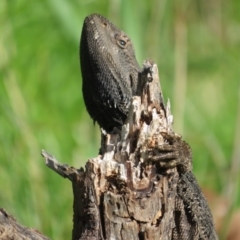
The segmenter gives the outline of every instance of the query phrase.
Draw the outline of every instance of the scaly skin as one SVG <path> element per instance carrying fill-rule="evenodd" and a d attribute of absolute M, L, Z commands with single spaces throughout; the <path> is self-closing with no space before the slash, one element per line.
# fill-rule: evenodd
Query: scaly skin
<path fill-rule="evenodd" d="M 218 238 L 214 226 L 212 215 L 207 202 L 202 192 L 192 171 L 192 154 L 190 146 L 177 135 L 165 135 L 165 138 L 168 143 L 159 146 L 153 150 L 153 155 L 150 159 L 159 163 L 161 167 L 168 168 L 178 167 L 177 168 L 179 175 L 179 180 L 177 186 L 177 195 L 175 201 L 175 227 L 173 230 L 172 240 L 183 240 L 187 239 L 198 240 L 218 240 Z"/>
<path fill-rule="evenodd" d="M 93 14 L 86 17 L 83 26 L 80 45 L 80 58 L 83 82 L 82 85 L 83 96 L 87 110 L 94 122 L 97 121 L 101 128 L 102 128 L 108 132 L 112 131 L 114 127 L 120 128 L 124 123 L 126 119 L 132 96 L 136 93 L 140 68 L 136 60 L 133 46 L 131 41 L 127 35 L 112 24 L 109 20 L 98 14 Z"/>
<path fill-rule="evenodd" d="M 80 55 L 83 83 L 82 87 L 84 100 L 88 111 L 93 120 L 98 122 L 101 128 L 108 132 L 112 131 L 114 127 L 120 128 L 125 122 L 129 109 L 130 102 L 133 95 L 137 94 L 138 85 L 138 81 L 141 77 L 141 71 L 135 57 L 133 46 L 127 35 L 116 27 L 105 18 L 97 14 L 92 14 L 85 19 L 82 31 L 80 47 Z M 167 169 L 177 167 L 179 175 L 179 180 L 177 186 L 177 195 L 175 201 L 175 209 L 174 213 L 175 219 L 175 226 L 172 233 L 172 240 L 178 240 L 192 239 L 197 240 L 217 240 L 218 238 L 215 231 L 212 216 L 206 200 L 192 172 L 192 156 L 190 146 L 179 137 L 175 135 L 165 135 L 167 143 L 150 150 L 149 155 L 151 161 L 155 161 L 162 167 Z"/>

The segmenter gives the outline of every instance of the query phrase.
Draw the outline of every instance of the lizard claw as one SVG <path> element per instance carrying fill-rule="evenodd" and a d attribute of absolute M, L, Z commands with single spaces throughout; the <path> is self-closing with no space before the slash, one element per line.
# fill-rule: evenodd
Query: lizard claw
<path fill-rule="evenodd" d="M 163 137 L 168 142 L 154 147 L 149 154 L 149 160 L 154 161 L 159 163 L 161 167 L 170 168 L 172 168 L 177 167 L 181 169 L 181 172 L 186 172 L 191 170 L 192 168 L 192 154 L 190 146 L 179 136 L 171 134 L 162 133 Z"/>

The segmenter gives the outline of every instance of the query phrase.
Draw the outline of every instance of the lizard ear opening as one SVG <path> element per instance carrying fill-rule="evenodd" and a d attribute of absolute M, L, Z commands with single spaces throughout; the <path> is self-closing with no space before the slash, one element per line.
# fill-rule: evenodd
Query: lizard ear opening
<path fill-rule="evenodd" d="M 131 74 L 129 75 L 130 85 L 131 89 L 133 86 L 133 78 Z"/>

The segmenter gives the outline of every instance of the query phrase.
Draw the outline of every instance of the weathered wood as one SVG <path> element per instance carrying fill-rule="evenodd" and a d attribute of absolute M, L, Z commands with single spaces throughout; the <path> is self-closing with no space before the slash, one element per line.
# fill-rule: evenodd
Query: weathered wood
<path fill-rule="evenodd" d="M 74 168 L 58 163 L 56 159 L 44 151 L 42 153 L 46 160 L 47 165 L 62 176 L 69 178 L 72 182 L 74 197 L 74 202 L 73 206 L 74 214 L 74 222 L 72 239 L 152 239 L 172 239 L 172 230 L 174 227 L 173 213 L 176 193 L 176 187 L 178 179 L 178 174 L 175 168 L 166 170 L 152 162 L 153 158 L 152 150 L 157 146 L 164 144 L 164 134 L 173 134 L 172 127 L 173 118 L 170 111 L 170 104 L 164 105 L 163 96 L 159 82 L 158 71 L 156 64 L 148 62 L 144 63 L 144 68 L 138 88 L 139 96 L 134 96 L 132 102 L 128 118 L 126 124 L 122 127 L 122 131 L 117 130 L 110 134 L 106 134 L 102 131 L 102 137 L 100 155 L 87 161 L 85 171 L 82 169 L 78 170 Z"/>
<path fill-rule="evenodd" d="M 0 208 L 0 239 L 3 240 L 33 240 L 31 239 L 38 240 L 48 240 L 50 239 L 44 236 L 37 230 L 25 227 L 20 225 L 12 216 L 7 213 L 4 209 Z"/>

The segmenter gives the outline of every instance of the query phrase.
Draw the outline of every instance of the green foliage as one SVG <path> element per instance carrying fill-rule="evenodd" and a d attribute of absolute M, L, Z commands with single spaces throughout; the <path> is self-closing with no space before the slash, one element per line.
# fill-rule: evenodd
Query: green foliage
<path fill-rule="evenodd" d="M 94 126 L 85 109 L 81 91 L 81 77 L 79 65 L 79 40 L 84 16 L 94 12 L 101 13 L 125 31 L 133 39 L 137 57 L 140 63 L 149 57 L 158 63 L 165 99 L 170 98 L 174 115 L 176 131 L 183 135 L 185 140 L 192 146 L 194 159 L 194 171 L 201 184 L 217 191 L 231 200 L 232 208 L 240 205 L 239 181 L 240 111 L 240 70 L 239 66 L 240 58 L 239 50 L 240 46 L 239 15 L 239 2 L 235 0 L 227 2 L 214 0 L 210 2 L 204 1 L 196 1 L 118 0 L 89 1 L 85 0 L 71 1 L 64 0 L 18 1 L 1 0 L 0 5 L 0 124 L 0 184 L 1 188 L 0 205 L 13 215 L 24 225 L 37 228 L 52 239 L 70 239 L 72 225 L 72 195 L 70 183 L 46 168 L 40 153 L 42 148 L 54 154 L 59 161 L 77 167 L 84 166 L 87 159 L 97 155 L 99 146 L 99 128 Z"/>

